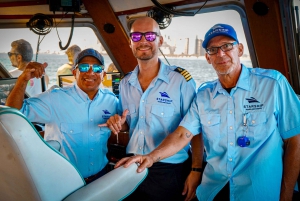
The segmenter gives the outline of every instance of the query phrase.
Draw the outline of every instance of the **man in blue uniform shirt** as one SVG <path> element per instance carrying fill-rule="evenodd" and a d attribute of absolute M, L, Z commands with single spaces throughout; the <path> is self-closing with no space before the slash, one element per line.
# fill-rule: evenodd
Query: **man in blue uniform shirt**
<path fill-rule="evenodd" d="M 231 26 L 224 24 L 216 24 L 206 34 L 202 45 L 206 50 L 206 60 L 214 67 L 219 79 L 214 81 L 205 83 L 200 87 L 194 100 L 188 112 L 176 130 L 164 140 L 160 146 L 148 155 L 122 159 L 116 166 L 126 163 L 125 167 L 133 162 L 137 162 L 141 164 L 138 171 L 142 171 L 146 167 L 150 167 L 153 163 L 172 155 L 183 147 L 198 133 L 202 133 L 205 148 L 207 156 L 207 164 L 204 170 L 201 183 L 197 189 L 197 196 L 200 201 L 212 200 L 292 200 L 293 191 L 300 169 L 300 118 L 298 112 L 300 108 L 300 101 L 284 76 L 275 70 L 268 70 L 257 68 L 247 68 L 241 64 L 239 59 L 243 54 L 243 45 L 239 42 L 235 31 Z M 223 197 L 224 193 L 228 196 Z"/>
<path fill-rule="evenodd" d="M 47 63 L 42 64 L 34 62 L 29 63 L 24 71 L 19 77 L 15 86 L 7 100 L 6 105 L 12 107 L 19 109 L 30 121 L 34 122 L 45 123 L 45 140 L 56 140 L 62 145 L 61 152 L 77 167 L 79 171 L 88 183 L 106 173 L 105 168 L 109 160 L 106 158 L 107 148 L 107 141 L 110 135 L 110 130 L 107 128 L 99 128 L 97 124 L 106 122 L 109 117 L 117 112 L 118 100 L 113 93 L 108 90 L 99 89 L 100 83 L 105 75 L 104 68 L 104 59 L 95 49 L 86 49 L 79 54 L 74 65 L 73 74 L 77 82 L 72 87 L 64 88 L 56 88 L 50 89 L 36 97 L 27 99 L 23 101 L 24 94 L 28 80 L 34 77 L 38 78 L 42 76 Z"/>
<path fill-rule="evenodd" d="M 121 130 L 121 126 L 126 120 L 129 126 L 129 131 L 130 139 L 127 148 L 127 153 L 136 154 L 147 154 L 157 147 L 163 140 L 167 136 L 175 130 L 186 113 L 196 93 L 195 86 L 195 82 L 187 71 L 178 67 L 165 65 L 158 57 L 158 48 L 164 43 L 157 23 L 151 17 L 143 17 L 134 21 L 131 27 L 130 40 L 130 46 L 138 62 L 138 66 L 129 74 L 124 77 L 120 84 L 120 105 L 124 111 L 121 123 L 115 128 L 116 120 L 121 120 L 121 117 L 117 115 L 111 118 L 107 123 L 109 128 L 115 133 L 128 129 L 126 123 Z M 196 138 L 192 143 L 193 157 L 193 171 L 190 171 L 190 164 L 187 164 L 188 154 L 188 148 L 179 150 L 172 156 L 161 161 L 149 170 L 148 176 L 132 195 L 125 200 L 164 201 L 189 200 L 195 196 L 196 188 L 200 181 L 201 173 L 197 171 L 202 165 L 202 154 L 200 138 Z"/>

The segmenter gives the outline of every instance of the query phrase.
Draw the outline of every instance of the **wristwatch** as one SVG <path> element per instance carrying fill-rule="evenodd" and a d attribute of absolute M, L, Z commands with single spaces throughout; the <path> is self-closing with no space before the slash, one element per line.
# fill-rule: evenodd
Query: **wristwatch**
<path fill-rule="evenodd" d="M 201 168 L 192 168 L 191 171 L 202 172 L 203 172 L 203 169 Z"/>

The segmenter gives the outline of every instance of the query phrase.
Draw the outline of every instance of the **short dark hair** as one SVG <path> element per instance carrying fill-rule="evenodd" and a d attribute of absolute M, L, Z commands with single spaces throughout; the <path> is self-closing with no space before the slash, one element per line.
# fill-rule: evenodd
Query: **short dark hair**
<path fill-rule="evenodd" d="M 23 61 L 29 62 L 32 61 L 33 55 L 33 50 L 30 43 L 27 41 L 23 39 L 21 39 L 19 40 L 14 41 L 11 43 L 11 47 L 14 47 L 16 51 L 16 53 L 20 54 L 22 57 Z"/>

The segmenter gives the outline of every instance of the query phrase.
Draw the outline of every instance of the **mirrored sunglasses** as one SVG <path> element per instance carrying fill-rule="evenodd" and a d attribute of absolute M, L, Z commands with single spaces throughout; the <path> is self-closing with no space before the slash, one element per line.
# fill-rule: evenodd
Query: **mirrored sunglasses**
<path fill-rule="evenodd" d="M 91 66 L 93 71 L 95 73 L 101 73 L 103 70 L 104 69 L 102 65 L 96 64 L 80 63 L 78 64 L 77 64 L 75 68 L 79 67 L 78 68 L 80 72 L 88 72 L 90 68 Z"/>
<path fill-rule="evenodd" d="M 152 42 L 156 39 L 156 36 L 160 36 L 155 32 L 144 32 L 146 33 L 138 32 L 132 32 L 131 34 L 130 32 L 130 37 L 133 42 L 137 42 L 141 40 L 142 38 L 143 35 L 147 41 Z"/>

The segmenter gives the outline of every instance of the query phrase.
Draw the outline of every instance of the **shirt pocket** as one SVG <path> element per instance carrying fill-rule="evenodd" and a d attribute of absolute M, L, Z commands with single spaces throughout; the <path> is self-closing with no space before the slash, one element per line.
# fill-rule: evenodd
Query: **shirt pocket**
<path fill-rule="evenodd" d="M 131 118 L 135 118 L 137 116 L 136 107 L 134 104 L 129 104 L 127 105 L 123 108 L 125 112 L 126 109 L 130 110 L 129 111 L 127 115 L 127 117 Z"/>
<path fill-rule="evenodd" d="M 175 110 L 173 107 L 157 105 L 152 105 L 150 113 L 155 116 L 155 118 L 161 119 L 161 120 L 165 121 L 169 121 L 174 114 L 174 110 Z"/>
<path fill-rule="evenodd" d="M 222 135 L 220 128 L 221 120 L 220 114 L 206 114 L 204 115 L 200 115 L 200 117 L 202 128 L 202 133 L 209 139 L 219 139 Z"/>
<path fill-rule="evenodd" d="M 62 133 L 65 140 L 66 141 L 72 146 L 83 146 L 83 125 L 79 123 L 61 123 L 60 129 Z"/>
<path fill-rule="evenodd" d="M 106 146 L 106 144 L 108 140 L 109 136 L 110 138 L 111 133 L 110 129 L 107 127 L 100 127 L 99 131 L 95 133 L 95 143 L 99 142 L 99 146 Z"/>
<path fill-rule="evenodd" d="M 247 123 L 249 132 L 249 136 L 251 136 L 255 138 L 257 138 L 266 134 L 266 130 L 267 116 L 265 112 L 256 112 L 254 113 L 248 113 L 248 118 Z"/>

